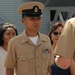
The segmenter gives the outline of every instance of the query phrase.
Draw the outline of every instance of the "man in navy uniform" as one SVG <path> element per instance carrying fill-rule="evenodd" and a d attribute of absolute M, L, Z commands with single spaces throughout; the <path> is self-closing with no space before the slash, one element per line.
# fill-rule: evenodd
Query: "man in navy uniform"
<path fill-rule="evenodd" d="M 51 49 L 51 46 L 49 37 L 45 35 L 40 33 L 39 30 L 40 27 L 42 22 L 42 10 L 44 9 L 44 5 L 42 3 L 38 2 L 30 2 L 22 5 L 18 8 L 18 12 L 22 15 L 22 20 L 21 20 L 24 25 L 26 29 L 25 28 L 24 32 L 10 40 L 8 46 L 8 51 L 4 66 L 6 67 L 6 75 L 13 75 L 14 71 L 14 67 L 16 71 L 16 75 L 48 75 L 50 70 L 49 71 L 49 66 L 54 62 L 54 58 L 53 53 Z"/>

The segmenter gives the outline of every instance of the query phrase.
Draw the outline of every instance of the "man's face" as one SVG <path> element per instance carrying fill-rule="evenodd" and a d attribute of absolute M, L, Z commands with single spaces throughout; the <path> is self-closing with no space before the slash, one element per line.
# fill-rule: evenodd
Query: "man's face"
<path fill-rule="evenodd" d="M 38 17 L 24 17 L 22 20 L 22 22 L 25 26 L 27 31 L 38 31 L 40 26 L 42 22 L 42 20 L 40 16 Z"/>

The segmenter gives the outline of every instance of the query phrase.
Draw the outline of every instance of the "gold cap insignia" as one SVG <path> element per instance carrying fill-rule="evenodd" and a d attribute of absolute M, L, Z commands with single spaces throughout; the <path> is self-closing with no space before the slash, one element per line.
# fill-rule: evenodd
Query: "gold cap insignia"
<path fill-rule="evenodd" d="M 38 12 L 38 8 L 36 6 L 34 9 L 34 12 Z"/>

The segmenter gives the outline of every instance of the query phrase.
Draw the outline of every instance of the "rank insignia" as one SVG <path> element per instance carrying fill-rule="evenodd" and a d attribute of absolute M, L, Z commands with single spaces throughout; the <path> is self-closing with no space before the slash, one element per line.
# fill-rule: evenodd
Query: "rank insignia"
<path fill-rule="evenodd" d="M 46 48 L 48 47 L 43 47 L 42 52 L 43 53 L 51 53 L 51 49 Z"/>

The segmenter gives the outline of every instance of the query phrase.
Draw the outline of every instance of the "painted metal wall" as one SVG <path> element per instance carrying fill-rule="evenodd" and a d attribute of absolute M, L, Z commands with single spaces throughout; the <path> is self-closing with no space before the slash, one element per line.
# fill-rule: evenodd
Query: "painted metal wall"
<path fill-rule="evenodd" d="M 22 0 L 0 0 L 0 16 L 1 14 L 0 19 L 1 17 L 3 21 L 6 22 L 10 22 L 14 24 L 17 28 L 19 33 L 24 29 L 23 25 L 21 23 L 21 15 L 18 14 L 17 10 L 18 6 L 19 6 L 23 3 L 25 2 Z"/>
<path fill-rule="evenodd" d="M 14 24 L 17 28 L 19 33 L 21 33 L 25 28 L 23 24 L 21 22 L 21 15 L 17 12 L 17 8 L 22 4 L 27 2 L 31 0 L 0 0 L 0 24 L 2 24 L 4 22 L 10 22 Z M 75 7 L 45 7 L 45 8 L 42 15 L 43 17 L 42 18 L 42 22 L 43 20 L 41 27 L 39 31 L 45 34 L 47 34 L 48 33 L 50 29 L 50 25 L 52 25 L 50 18 L 51 17 L 50 12 L 50 10 L 63 11 L 67 11 L 71 14 L 69 14 L 70 18 L 73 13 L 74 12 L 75 12 L 75 11 L 74 11 Z"/>
<path fill-rule="evenodd" d="M 24 26 L 21 22 L 21 16 L 17 11 L 18 6 L 19 6 L 24 3 L 28 2 L 28 0 L 0 0 L 0 23 L 3 22 L 10 22 L 14 24 L 17 28 L 19 33 L 20 33 L 24 30 Z M 42 25 L 40 29 L 40 33 L 41 32 L 45 34 L 47 34 L 47 33 L 49 29 L 49 20 L 50 22 L 49 15 L 49 8 L 48 7 L 44 9 L 46 10 L 43 11 L 43 21 Z"/>

